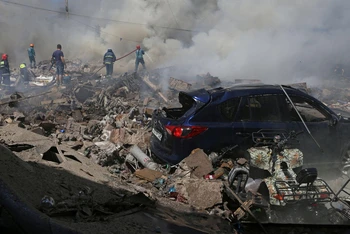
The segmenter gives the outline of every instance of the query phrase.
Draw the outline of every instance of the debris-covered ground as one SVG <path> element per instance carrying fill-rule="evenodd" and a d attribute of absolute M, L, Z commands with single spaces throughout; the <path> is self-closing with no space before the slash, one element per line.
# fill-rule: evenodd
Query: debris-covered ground
<path fill-rule="evenodd" d="M 173 107 L 180 105 L 177 101 L 178 92 L 202 88 L 212 88 L 221 85 L 220 79 L 209 74 L 199 75 L 189 82 L 171 77 L 164 77 L 164 74 L 171 74 L 172 68 L 160 69 L 142 73 L 124 74 L 107 79 L 98 74 L 99 65 L 84 64 L 78 59 L 67 62 L 65 86 L 56 87 L 51 70 L 49 61 L 40 62 L 36 69 L 30 70 L 31 80 L 28 84 L 15 83 L 18 73 L 12 71 L 13 87 L 9 90 L 2 90 L 0 113 L 0 134 L 3 147 L 0 167 L 1 183 L 6 184 L 24 202 L 36 211 L 32 217 L 50 217 L 54 223 L 85 233 L 126 233 L 176 233 L 181 230 L 187 233 L 225 233 L 241 233 L 244 222 L 255 222 L 254 219 L 245 219 L 250 200 L 232 205 L 226 191 L 226 180 L 231 168 L 244 166 L 246 162 L 242 159 L 237 161 L 229 159 L 217 162 L 200 149 L 195 150 L 177 166 L 160 165 L 152 160 L 149 144 L 151 133 L 150 123 L 153 111 L 164 106 Z M 295 84 L 323 101 L 329 106 L 346 111 L 350 110 L 350 97 L 346 88 L 309 88 L 304 84 Z M 343 224 L 334 216 L 327 214 L 325 220 L 333 219 L 327 224 Z M 341 178 L 332 179 L 339 184 L 345 180 Z M 255 187 L 252 179 L 247 186 Z M 183 229 L 179 226 L 189 226 L 193 229 Z M 297 229 L 287 233 L 297 233 L 301 228 Z M 166 226 L 161 220 L 170 220 Z M 257 233 L 264 230 L 257 226 Z M 267 230 L 271 233 L 279 233 L 275 230 Z M 311 223 L 306 219 L 299 222 Z M 174 223 L 175 229 L 169 223 Z M 151 220 L 152 225 L 146 221 Z"/>

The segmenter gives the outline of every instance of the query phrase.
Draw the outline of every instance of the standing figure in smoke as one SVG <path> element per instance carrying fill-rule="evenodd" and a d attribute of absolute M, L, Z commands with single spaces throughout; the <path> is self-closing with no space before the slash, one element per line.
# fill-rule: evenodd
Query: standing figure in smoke
<path fill-rule="evenodd" d="M 56 82 L 57 86 L 60 86 L 62 83 L 62 78 L 64 73 L 64 69 L 66 66 L 66 65 L 63 52 L 62 51 L 62 47 L 59 43 L 57 46 L 57 50 L 53 52 L 52 57 L 56 63 Z"/>
<path fill-rule="evenodd" d="M 10 70 L 8 60 L 8 56 L 7 54 L 3 54 L 2 57 L 0 64 L 0 70 L 3 82 L 4 88 L 9 88 L 10 84 Z"/>
<path fill-rule="evenodd" d="M 142 65 L 144 70 L 145 69 L 146 69 L 145 63 L 143 57 L 143 56 L 145 53 L 140 47 L 140 45 L 137 45 L 136 48 L 137 48 L 136 53 L 135 68 L 135 72 L 137 72 L 139 64 L 140 62 Z"/>
<path fill-rule="evenodd" d="M 20 79 L 22 79 L 18 82 L 23 82 L 25 85 L 29 83 L 29 77 L 27 68 L 26 63 L 25 64 L 24 62 L 20 64 Z"/>
<path fill-rule="evenodd" d="M 103 61 L 103 63 L 106 67 L 106 78 L 110 78 L 112 76 L 113 72 L 113 67 L 115 60 L 116 62 L 116 57 L 112 49 L 108 49 L 104 56 Z"/>
<path fill-rule="evenodd" d="M 36 62 L 35 58 L 36 54 L 35 56 L 34 44 L 30 44 L 30 46 L 27 51 L 28 51 L 28 53 L 30 64 L 30 68 L 34 68 L 32 67 L 36 68 Z M 33 65 L 34 63 L 34 67 Z"/>

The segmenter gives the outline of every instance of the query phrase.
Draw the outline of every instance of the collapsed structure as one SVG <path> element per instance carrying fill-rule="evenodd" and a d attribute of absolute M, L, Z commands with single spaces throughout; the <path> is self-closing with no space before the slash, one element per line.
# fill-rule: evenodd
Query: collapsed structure
<path fill-rule="evenodd" d="M 244 159 L 226 159 L 216 162 L 214 154 L 207 155 L 200 149 L 196 149 L 178 165 L 160 165 L 152 161 L 149 145 L 149 139 L 152 133 L 150 123 L 153 111 L 164 106 L 176 106 L 178 92 L 202 88 L 211 88 L 220 85 L 221 81 L 209 74 L 199 75 L 189 82 L 171 77 L 162 77 L 164 69 L 141 73 L 124 74 L 113 79 L 105 79 L 96 73 L 100 66 L 89 64 L 84 64 L 79 60 L 67 61 L 67 72 L 70 78 L 62 89 L 55 87 L 49 61 L 40 62 L 36 69 L 31 70 L 31 82 L 26 86 L 15 86 L 2 96 L 0 109 L 1 115 L 0 121 L 3 126 L 0 130 L 2 143 L 24 161 L 40 163 L 55 167 L 61 167 L 77 175 L 104 183 L 105 179 L 99 170 L 107 170 L 115 181 L 106 180 L 112 187 L 125 189 L 134 194 L 140 192 L 152 200 L 156 200 L 160 203 L 172 207 L 170 200 L 182 203 L 198 212 L 217 215 L 234 223 L 240 222 L 249 212 L 250 217 L 259 221 L 256 214 L 251 214 L 250 207 L 258 203 L 268 210 L 269 205 L 258 201 L 260 196 L 253 196 L 243 201 L 231 188 L 234 181 L 230 180 L 230 172 L 237 168 L 243 171 L 248 162 Z M 97 217 L 111 215 L 121 211 L 122 207 L 135 208 L 135 203 L 129 203 L 122 199 L 101 203 L 94 202 L 92 189 L 84 186 L 77 194 L 73 192 L 70 196 L 59 196 L 59 194 L 42 194 L 41 211 L 50 216 L 68 216 L 74 214 L 84 221 L 96 221 Z M 307 90 L 324 97 L 324 100 L 332 100 L 329 104 L 344 110 L 348 109 L 350 100 L 338 100 L 334 104 L 334 97 L 325 90 L 309 89 L 303 84 L 298 85 Z M 242 189 L 256 191 L 256 181 L 251 180 Z M 12 78 L 20 75 L 13 71 Z M 243 80 L 236 80 L 237 84 Z M 168 71 L 173 68 L 164 68 Z M 339 217 L 336 222 L 341 222 Z"/>

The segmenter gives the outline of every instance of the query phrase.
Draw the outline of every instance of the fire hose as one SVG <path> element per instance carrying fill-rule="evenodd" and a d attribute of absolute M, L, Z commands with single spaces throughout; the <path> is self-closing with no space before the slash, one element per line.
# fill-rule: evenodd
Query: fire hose
<path fill-rule="evenodd" d="M 131 52 L 116 59 L 116 61 L 120 60 L 128 56 L 136 51 L 138 49 L 136 49 L 132 51 Z M 99 72 L 103 67 L 104 69 L 105 65 L 103 65 L 92 75 L 91 76 L 91 77 L 95 76 L 97 72 Z"/>

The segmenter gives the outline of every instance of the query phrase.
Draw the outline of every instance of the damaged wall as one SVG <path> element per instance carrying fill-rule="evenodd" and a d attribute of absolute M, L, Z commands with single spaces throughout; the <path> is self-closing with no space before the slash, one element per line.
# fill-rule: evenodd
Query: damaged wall
<path fill-rule="evenodd" d="M 57 43 L 62 43 L 66 57 L 83 57 L 87 60 L 91 59 L 99 60 L 108 47 L 113 48 L 118 56 L 134 49 L 136 44 L 142 41 L 154 63 L 146 57 L 146 62 L 151 66 L 159 66 L 178 65 L 194 74 L 209 72 L 224 79 L 241 78 L 258 78 L 266 82 L 282 82 L 314 76 L 321 77 L 327 76 L 336 64 L 348 65 L 350 58 L 346 39 L 349 34 L 349 17 L 347 11 L 350 6 L 350 2 L 343 0 L 332 1 L 328 0 L 318 1 L 282 1 L 274 0 L 258 4 L 255 0 L 242 1 L 220 0 L 210 1 L 192 0 L 176 1 L 172 0 L 164 1 L 118 0 L 88 1 L 77 0 L 68 2 L 70 13 L 85 15 L 90 17 L 80 17 L 72 15 L 68 18 L 63 14 L 0 2 L 0 20 L 2 28 L 6 28 L 7 34 L 0 34 L 0 52 L 7 52 L 16 63 L 27 60 L 26 49 L 29 43 L 35 42 L 39 60 L 49 58 Z M 64 1 L 54 0 L 49 1 L 37 0 L 26 1 L 26 5 L 57 11 L 64 11 Z M 132 70 L 134 57 L 130 56 L 116 65 L 120 71 Z M 101 25 L 101 37 L 96 36 L 96 25 Z M 114 20 L 98 20 L 94 17 Z"/>

